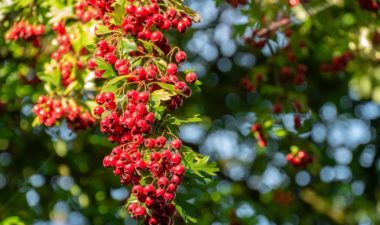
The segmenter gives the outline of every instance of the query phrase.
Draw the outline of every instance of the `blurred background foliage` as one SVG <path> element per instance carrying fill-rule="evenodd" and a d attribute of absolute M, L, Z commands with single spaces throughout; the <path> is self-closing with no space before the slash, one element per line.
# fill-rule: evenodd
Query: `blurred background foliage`
<path fill-rule="evenodd" d="M 186 0 L 186 4 L 201 15 L 202 21 L 194 26 L 185 38 L 172 36 L 188 53 L 191 59 L 183 68 L 195 68 L 203 84 L 202 91 L 186 102 L 179 115 L 202 114 L 203 123 L 183 125 L 178 133 L 186 143 L 218 162 L 221 171 L 203 193 L 195 193 L 190 201 L 199 220 L 198 224 L 213 225 L 266 224 L 354 224 L 367 225 L 380 223 L 380 162 L 378 133 L 380 112 L 380 46 L 378 13 L 361 9 L 357 0 L 332 0 L 308 1 L 291 8 L 286 0 L 251 1 L 235 8 L 226 2 L 210 0 Z M 35 75 L 43 66 L 34 62 L 48 60 L 49 54 L 36 55 L 36 49 L 26 43 L 5 43 L 4 36 L 12 21 L 32 1 L 18 0 L 4 0 L 0 6 L 0 225 L 32 225 L 134 224 L 121 206 L 129 193 L 110 172 L 102 167 L 102 158 L 111 146 L 96 129 L 73 134 L 64 124 L 54 128 L 32 127 L 31 107 L 44 87 Z M 302 64 L 307 66 L 305 81 L 301 86 L 272 81 L 284 66 Z M 290 22 L 270 34 L 268 41 L 260 48 L 247 44 L 247 38 L 252 38 L 252 31 L 264 29 L 282 18 L 288 18 Z M 286 157 L 292 147 L 308 150 L 316 160 L 306 168 L 296 168 L 287 162 Z M 345 68 L 331 72 L 321 71 L 321 65 L 329 63 L 346 52 L 350 52 L 354 55 Z M 267 148 L 260 148 L 250 129 L 255 122 L 267 123 Z M 241 86 L 241 80 L 246 77 L 252 81 L 258 73 L 263 73 L 265 82 L 255 85 L 256 91 L 248 91 Z M 297 99 L 302 105 L 302 127 L 295 131 L 293 117 L 296 113 L 290 103 Z M 273 108 L 280 101 L 284 110 L 279 114 L 273 114 Z M 297 61 L 289 61 L 288 42 Z M 35 19 L 41 22 L 49 19 L 40 16 Z M 41 6 L 41 16 L 49 9 Z M 72 7 L 73 1 L 67 0 L 66 5 Z M 291 29 L 292 36 L 285 35 Z"/>

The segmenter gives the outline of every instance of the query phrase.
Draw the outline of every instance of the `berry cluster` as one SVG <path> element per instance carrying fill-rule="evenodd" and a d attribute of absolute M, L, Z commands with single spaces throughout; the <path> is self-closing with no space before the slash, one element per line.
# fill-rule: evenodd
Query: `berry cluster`
<path fill-rule="evenodd" d="M 108 23 L 110 19 L 110 17 L 105 13 L 109 12 L 113 12 L 114 8 L 113 10 L 112 4 L 116 1 L 114 0 L 86 0 L 85 2 L 86 6 L 92 6 L 93 10 L 93 18 L 97 20 L 103 20 L 103 22 Z"/>
<path fill-rule="evenodd" d="M 125 15 L 120 24 L 115 24 L 116 21 L 106 18 L 108 12 L 112 12 L 113 8 L 107 4 L 100 6 L 98 1 L 85 1 L 90 5 L 103 13 L 102 20 L 96 25 L 104 26 L 115 32 L 107 35 L 99 35 L 94 54 L 87 62 L 87 67 L 95 72 L 95 77 L 99 79 L 107 79 L 109 75 L 103 64 L 108 66 L 114 75 L 125 77 L 124 85 L 115 91 L 98 93 L 95 100 L 98 105 L 94 109 L 94 114 L 100 118 L 100 131 L 107 135 L 109 141 L 117 144 L 110 154 L 104 157 L 103 166 L 112 168 L 115 175 L 119 176 L 122 184 L 131 188 L 131 195 L 128 200 L 128 210 L 132 217 L 139 220 L 144 220 L 145 224 L 154 225 L 158 224 L 165 225 L 174 223 L 172 217 L 175 210 L 173 201 L 176 195 L 177 186 L 181 184 L 185 170 L 180 151 L 183 143 L 175 135 L 165 129 L 155 111 L 155 101 L 151 94 L 160 89 L 169 95 L 160 101 L 165 110 L 173 110 L 181 106 L 184 98 L 191 96 L 192 91 L 189 85 L 196 83 L 197 75 L 193 72 L 186 72 L 179 71 L 178 65 L 186 60 L 186 53 L 177 47 L 172 48 L 165 36 L 162 32 L 173 28 L 180 32 L 184 32 L 192 23 L 190 17 L 174 8 L 169 8 L 164 3 L 162 7 L 153 0 L 148 3 L 141 1 L 130 0 L 125 7 Z M 135 43 L 138 49 L 127 52 L 120 50 L 120 35 Z M 142 59 L 137 64 L 136 59 Z M 164 89 L 168 85 L 171 89 Z"/>
<path fill-rule="evenodd" d="M 379 10 L 380 6 L 379 7 L 379 2 L 376 0 L 358 0 L 360 7 L 365 10 L 371 11 L 375 11 Z"/>
<path fill-rule="evenodd" d="M 267 142 L 265 137 L 264 136 L 263 132 L 262 125 L 258 123 L 252 125 L 251 130 L 253 133 L 255 137 L 258 142 L 259 147 L 264 148 L 267 146 Z"/>
<path fill-rule="evenodd" d="M 101 18 L 102 16 L 103 15 L 99 15 L 98 12 L 103 12 L 100 10 L 93 10 L 93 7 L 89 6 L 87 2 L 83 1 L 81 2 L 77 2 L 75 5 L 75 14 L 78 20 L 79 20 L 85 23 L 89 22 L 92 18 Z"/>
<path fill-rule="evenodd" d="M 303 168 L 305 167 L 314 161 L 314 157 L 304 150 L 298 150 L 287 154 L 286 159 L 289 163 L 297 167 L 301 167 Z"/>
<path fill-rule="evenodd" d="M 174 205 L 172 204 L 178 185 L 182 183 L 185 168 L 181 163 L 182 158 L 179 151 L 183 143 L 178 139 L 173 140 L 167 145 L 167 139 L 163 136 L 159 136 L 155 138 L 144 138 L 140 135 L 134 135 L 133 140 L 126 144 L 118 146 L 112 150 L 111 154 L 105 157 L 103 163 L 104 167 L 112 167 L 115 175 L 119 176 L 122 184 L 127 185 L 133 185 L 131 191 L 133 196 L 127 209 L 134 219 L 140 219 L 145 218 L 146 224 L 173 224 L 170 218 L 174 212 Z M 150 173 L 152 177 L 143 177 L 142 174 Z"/>
<path fill-rule="evenodd" d="M 248 3 L 248 1 L 246 0 L 226 0 L 227 2 L 228 3 L 234 7 L 238 7 L 240 5 L 244 5 Z"/>
<path fill-rule="evenodd" d="M 53 30 L 57 35 L 56 40 L 59 45 L 58 49 L 52 53 L 51 58 L 58 62 L 58 67 L 61 77 L 61 82 L 64 87 L 66 87 L 74 81 L 75 81 L 75 74 L 72 75 L 73 69 L 74 64 L 78 70 L 84 69 L 84 65 L 82 60 L 74 54 L 71 42 L 72 37 L 66 31 L 64 24 L 61 22 L 57 22 L 52 25 Z M 86 54 L 86 50 L 84 47 L 80 53 L 81 55 Z M 65 57 L 65 55 L 69 55 L 70 53 L 70 57 Z"/>
<path fill-rule="evenodd" d="M 172 27 L 177 29 L 180 32 L 185 32 L 187 28 L 191 26 L 192 22 L 190 18 L 185 14 L 179 13 L 176 9 L 172 8 L 167 8 L 166 11 L 161 10 L 159 6 L 155 1 L 151 1 L 152 3 L 148 5 L 144 5 L 140 4 L 137 7 L 133 4 L 128 5 L 125 10 L 127 15 L 124 20 L 122 24 L 122 28 L 125 33 L 134 35 L 141 39 L 150 40 L 160 47 L 164 52 L 168 53 L 168 45 L 167 40 L 161 32 L 156 30 L 168 30 Z"/>
<path fill-rule="evenodd" d="M 52 59 L 59 61 L 62 57 L 65 54 L 71 51 L 72 49 L 70 38 L 69 34 L 66 33 L 66 30 L 64 24 L 61 22 L 57 22 L 52 25 L 52 30 L 56 33 L 57 37 L 56 39 L 59 45 L 58 49 L 54 52 L 51 54 Z"/>
<path fill-rule="evenodd" d="M 5 37 L 6 40 L 11 41 L 16 41 L 19 39 L 23 39 L 26 41 L 32 41 L 32 42 L 36 47 L 40 46 L 40 38 L 45 32 L 45 28 L 43 24 L 35 25 L 29 24 L 29 23 L 25 21 L 22 21 L 14 23 L 8 32 Z"/>
<path fill-rule="evenodd" d="M 330 63 L 327 63 L 321 64 L 320 68 L 321 72 L 328 73 L 335 73 L 339 72 L 344 71 L 350 61 L 353 57 L 353 53 L 348 51 L 339 56 L 334 57 Z"/>
<path fill-rule="evenodd" d="M 51 127 L 58 124 L 62 120 L 66 119 L 69 128 L 73 130 L 83 130 L 89 127 L 94 125 L 95 121 L 91 114 L 83 108 L 79 106 L 75 103 L 73 99 L 62 99 L 41 95 L 38 99 L 32 110 L 32 111 L 39 119 L 40 123 L 48 127 Z"/>
<path fill-rule="evenodd" d="M 171 217 L 174 212 L 174 208 L 171 203 L 174 198 L 177 187 L 182 181 L 185 169 L 181 162 L 182 157 L 179 151 L 182 146 L 182 142 L 176 138 L 172 139 L 169 145 L 167 135 L 155 136 L 152 128 L 155 121 L 155 117 L 154 113 L 149 111 L 151 107 L 149 104 L 150 93 L 146 91 L 139 92 L 135 90 L 132 90 L 127 93 L 125 101 L 126 108 L 122 113 L 118 113 L 115 101 L 115 96 L 113 92 L 100 93 L 96 97 L 96 101 L 99 105 L 94 110 L 94 114 L 99 116 L 103 115 L 100 124 L 100 128 L 102 132 L 108 135 L 109 141 L 118 143 L 118 146 L 113 149 L 110 155 L 105 157 L 103 163 L 104 167 L 112 167 L 115 175 L 120 176 L 121 183 L 125 185 L 133 185 L 132 192 L 136 199 L 130 201 L 128 208 L 129 213 L 136 219 L 145 218 L 146 224 L 172 224 Z M 146 172 L 150 172 L 148 176 L 143 176 Z"/>
<path fill-rule="evenodd" d="M 128 92 L 127 96 L 126 110 L 122 113 L 118 114 L 116 110 L 115 96 L 113 92 L 100 93 L 96 97 L 96 101 L 99 105 L 94 110 L 94 114 L 100 116 L 102 115 L 104 111 L 110 112 L 105 116 L 103 118 L 100 123 L 100 128 L 102 132 L 108 135 L 108 139 L 112 142 L 116 142 L 119 144 L 125 144 L 137 138 L 144 140 L 142 135 L 149 134 L 152 129 L 152 125 L 155 121 L 155 117 L 154 113 L 148 111 L 149 106 L 147 104 L 150 96 L 148 92 L 138 92 L 134 90 Z"/>
<path fill-rule="evenodd" d="M 104 40 L 100 40 L 97 44 L 97 48 L 94 54 L 94 57 L 88 60 L 87 65 L 88 69 L 93 70 L 95 70 L 95 77 L 98 78 L 102 78 L 103 73 L 104 75 L 105 70 L 97 69 L 96 58 L 102 58 L 108 63 L 114 65 L 114 66 L 117 71 L 119 75 L 125 75 L 129 73 L 129 64 L 128 60 L 124 59 L 117 59 L 115 53 L 116 47 L 112 45 L 108 45 L 106 41 Z"/>

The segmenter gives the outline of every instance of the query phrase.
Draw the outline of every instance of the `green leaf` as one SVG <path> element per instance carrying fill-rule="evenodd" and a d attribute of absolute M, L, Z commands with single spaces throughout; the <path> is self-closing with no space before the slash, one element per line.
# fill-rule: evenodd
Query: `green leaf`
<path fill-rule="evenodd" d="M 287 135 L 287 131 L 281 127 L 274 127 L 272 131 L 274 135 L 280 138 L 282 138 L 286 136 Z"/>
<path fill-rule="evenodd" d="M 2 221 L 0 221 L 1 222 L 0 225 L 25 225 L 25 223 L 18 218 L 20 217 L 14 216 L 6 218 Z"/>
<path fill-rule="evenodd" d="M 206 181 L 210 181 L 212 180 L 208 177 L 215 176 L 219 169 L 216 162 L 207 162 L 209 161 L 209 157 L 200 154 L 195 152 L 190 148 L 186 146 L 182 146 L 182 150 L 186 167 L 190 172 L 206 180 Z"/>
<path fill-rule="evenodd" d="M 265 95 L 283 95 L 284 91 L 285 90 L 281 87 L 272 85 L 263 85 L 261 89 L 261 90 L 260 94 Z"/>
<path fill-rule="evenodd" d="M 36 126 L 40 125 L 40 122 L 38 117 L 35 117 L 32 123 L 32 127 L 36 127 Z"/>
<path fill-rule="evenodd" d="M 114 68 L 109 64 L 105 62 L 103 58 L 96 58 L 95 60 L 97 65 L 97 69 L 103 70 L 105 71 L 102 77 L 105 78 L 109 78 L 115 76 L 116 76 L 116 74 Z"/>
<path fill-rule="evenodd" d="M 113 12 L 108 14 L 114 21 L 114 22 L 116 25 L 120 25 L 122 22 L 125 16 L 124 3 L 124 1 L 119 1 L 121 2 L 116 2 L 116 4 L 114 6 L 114 10 Z"/>
<path fill-rule="evenodd" d="M 198 117 L 201 115 L 197 114 L 192 117 L 188 118 L 180 118 L 172 116 L 170 119 L 170 122 L 171 124 L 179 126 L 179 125 L 187 123 L 194 123 L 201 122 L 202 120 L 202 119 Z"/>
<path fill-rule="evenodd" d="M 153 51 L 153 43 L 143 40 L 139 40 L 143 45 L 144 49 L 149 53 L 152 53 Z"/>
<path fill-rule="evenodd" d="M 67 95 L 75 89 L 79 83 L 76 79 L 74 82 L 70 83 L 68 87 L 64 90 L 64 95 Z"/>
<path fill-rule="evenodd" d="M 88 51 L 92 53 L 93 52 L 95 52 L 97 46 L 95 45 L 97 44 L 88 44 L 90 45 L 86 45 L 85 47 Z"/>
<path fill-rule="evenodd" d="M 132 61 L 131 66 L 132 64 L 132 68 L 134 68 L 142 65 L 142 58 L 138 58 L 137 60 Z"/>
<path fill-rule="evenodd" d="M 199 221 L 195 218 L 198 217 L 196 210 L 196 206 L 193 205 L 188 202 L 186 198 L 184 198 L 184 194 L 180 193 L 177 193 L 176 198 L 175 204 L 177 212 L 179 213 L 186 223 L 193 222 L 191 223 L 196 223 Z"/>
<path fill-rule="evenodd" d="M 127 54 L 132 51 L 134 51 L 138 49 L 136 44 L 133 40 L 132 38 L 122 38 L 119 45 L 120 47 L 120 51 L 121 49 L 122 54 Z"/>
<path fill-rule="evenodd" d="M 153 112 L 154 112 L 157 119 L 160 120 L 165 110 L 165 108 L 162 104 L 161 106 L 161 102 L 170 100 L 172 96 L 176 95 L 163 89 L 160 89 L 153 92 L 152 92 L 151 96 L 151 100 L 153 103 Z"/>
<path fill-rule="evenodd" d="M 101 93 L 102 92 L 104 92 L 110 90 L 108 89 L 112 89 L 112 90 L 117 88 L 117 83 L 119 83 L 121 81 L 126 81 L 127 78 L 131 76 L 129 75 L 124 75 L 122 76 L 118 76 L 110 80 L 103 85 Z"/>
<path fill-rule="evenodd" d="M 161 58 L 159 58 L 159 59 L 154 61 L 157 63 L 160 70 L 165 70 L 167 67 L 168 66 L 166 61 Z"/>
<path fill-rule="evenodd" d="M 50 64 L 45 64 L 44 67 L 44 73 L 39 74 L 38 78 L 45 82 L 54 86 L 57 87 L 60 85 L 60 73 L 57 68 L 53 69 L 52 69 L 54 65 Z"/>
<path fill-rule="evenodd" d="M 196 81 L 193 86 L 193 91 L 196 93 L 200 93 L 201 92 L 201 88 L 202 82 L 200 80 L 196 80 Z"/>
<path fill-rule="evenodd" d="M 162 49 L 158 47 L 158 46 L 154 44 L 152 45 L 154 49 L 160 56 L 164 56 L 166 54 L 161 50 Z"/>
<path fill-rule="evenodd" d="M 172 91 L 175 92 L 175 90 L 174 85 L 161 82 L 157 82 L 155 83 L 166 90 Z"/>
<path fill-rule="evenodd" d="M 99 26 L 97 30 L 96 29 L 96 34 L 98 35 L 102 35 L 112 33 L 113 31 L 108 29 L 108 27 L 104 26 Z"/>

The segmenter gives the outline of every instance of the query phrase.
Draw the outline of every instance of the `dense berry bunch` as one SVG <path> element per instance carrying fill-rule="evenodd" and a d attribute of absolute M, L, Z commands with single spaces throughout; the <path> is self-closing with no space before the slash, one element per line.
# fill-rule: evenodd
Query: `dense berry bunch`
<path fill-rule="evenodd" d="M 94 8 L 90 6 L 84 1 L 80 1 L 82 2 L 77 2 L 75 5 L 75 13 L 78 19 L 79 20 L 85 23 L 89 22 L 92 18 L 97 18 L 100 16 L 96 13 L 99 12 L 92 9 Z"/>
<path fill-rule="evenodd" d="M 26 41 L 32 41 L 32 42 L 37 48 L 40 44 L 40 38 L 45 32 L 45 27 L 43 24 L 35 25 L 29 24 L 29 23 L 25 21 L 21 21 L 13 24 L 12 26 L 5 36 L 6 40 L 11 41 L 15 41 L 19 39 L 22 39 Z"/>
<path fill-rule="evenodd" d="M 132 90 L 127 93 L 125 101 L 125 110 L 119 114 L 115 100 L 115 95 L 111 92 L 101 93 L 96 96 L 96 101 L 99 105 L 94 110 L 94 114 L 99 116 L 103 115 L 100 124 L 100 128 L 103 133 L 107 134 L 110 141 L 118 143 L 118 146 L 113 149 L 110 155 L 105 157 L 103 163 L 104 167 L 112 167 L 115 175 L 119 176 L 122 184 L 127 185 L 133 185 L 132 190 L 133 196 L 128 207 L 129 213 L 136 219 L 145 218 L 146 224 L 173 224 L 170 218 L 174 211 L 174 207 L 171 203 L 174 198 L 177 187 L 182 181 L 185 170 L 185 167 L 180 163 L 182 158 L 180 152 L 182 143 L 179 139 L 175 138 L 168 142 L 169 138 L 174 136 L 169 134 L 158 136 L 153 134 L 152 126 L 154 125 L 155 119 L 155 114 L 149 111 L 149 103 L 150 93 L 145 91 L 140 92 Z"/>
<path fill-rule="evenodd" d="M 73 68 L 75 65 L 78 70 L 84 69 L 83 63 L 79 56 L 74 53 L 73 48 L 71 42 L 73 35 L 68 34 L 63 23 L 61 22 L 57 22 L 52 25 L 53 30 L 57 36 L 55 40 L 57 41 L 59 47 L 56 51 L 52 53 L 51 58 L 58 62 L 58 68 L 61 75 L 61 82 L 64 87 L 66 87 L 73 82 L 76 78 L 73 72 Z M 86 49 L 85 51 L 84 47 L 80 53 L 82 55 L 86 53 Z"/>
<path fill-rule="evenodd" d="M 358 0 L 360 7 L 363 9 L 371 11 L 375 11 L 379 10 L 379 2 L 376 0 Z"/>
<path fill-rule="evenodd" d="M 112 142 L 116 142 L 119 144 L 125 144 L 137 138 L 142 138 L 142 135 L 150 133 L 155 118 L 154 113 L 148 111 L 149 92 L 138 92 L 133 90 L 133 91 L 128 92 L 128 99 L 123 113 L 118 113 L 116 110 L 115 96 L 113 92 L 101 93 L 96 96 L 96 100 L 99 105 L 94 110 L 94 114 L 99 116 L 106 110 L 108 111 L 107 115 L 103 117 L 100 123 L 100 128 L 102 132 L 108 135 L 108 139 Z"/>
<path fill-rule="evenodd" d="M 83 130 L 90 126 L 94 126 L 95 120 L 90 113 L 83 108 L 76 104 L 73 99 L 62 99 L 41 95 L 38 99 L 32 110 L 32 111 L 38 118 L 40 123 L 48 127 L 51 127 L 66 119 L 69 128 L 73 130 Z"/>
<path fill-rule="evenodd" d="M 328 73 L 336 73 L 342 71 L 344 71 L 350 61 L 353 57 L 353 53 L 351 52 L 346 52 L 342 54 L 342 55 L 334 57 L 330 63 L 325 63 L 320 66 L 320 70 L 323 72 Z"/>
<path fill-rule="evenodd" d="M 133 218 L 138 219 L 145 218 L 146 224 L 172 224 L 170 217 L 174 212 L 174 205 L 171 203 L 175 197 L 175 193 L 183 178 L 185 168 L 181 163 L 182 156 L 179 152 L 182 144 L 179 139 L 173 139 L 168 145 L 166 137 L 160 136 L 153 138 L 144 138 L 140 135 L 134 135 L 133 140 L 127 144 L 118 146 L 112 150 L 111 154 L 105 157 L 103 163 L 105 167 L 112 167 L 115 175 L 119 176 L 122 184 L 127 185 L 132 185 L 132 195 L 128 209 Z M 147 173 L 151 174 L 151 176 L 141 176 Z"/>
<path fill-rule="evenodd" d="M 303 150 L 298 150 L 287 154 L 286 158 L 289 163 L 297 167 L 305 167 L 314 161 L 314 157 L 310 155 L 307 151 Z"/>
<path fill-rule="evenodd" d="M 184 32 L 187 28 L 191 26 L 192 22 L 190 18 L 185 14 L 179 13 L 176 9 L 172 8 L 167 8 L 166 10 L 162 10 L 156 2 L 157 1 L 151 1 L 153 2 L 147 5 L 139 4 L 137 6 L 133 4 L 128 5 L 125 10 L 126 12 L 126 16 L 122 24 L 122 28 L 126 34 L 131 34 L 137 36 L 142 39 L 149 40 L 153 41 L 155 44 L 164 50 L 169 50 L 167 40 L 159 30 L 167 30 L 171 28 L 171 27 L 175 28 L 180 32 Z"/>
<path fill-rule="evenodd" d="M 52 59 L 54 59 L 58 61 L 62 58 L 63 55 L 71 51 L 72 49 L 71 43 L 70 40 L 70 35 L 66 33 L 66 30 L 64 24 L 61 22 L 57 22 L 52 25 L 52 29 L 56 34 L 57 35 L 56 40 L 57 41 L 59 46 L 57 50 L 51 55 Z"/>
<path fill-rule="evenodd" d="M 141 1 L 129 1 L 125 7 L 124 16 L 120 24 L 105 18 L 113 9 L 106 5 L 101 7 L 94 1 L 87 3 L 104 13 L 102 20 L 96 25 L 105 27 L 114 34 L 99 35 L 94 54 L 87 62 L 87 67 L 95 72 L 95 77 L 103 80 L 109 78 L 110 73 L 123 78 L 124 85 L 116 91 L 101 92 L 97 95 L 95 100 L 98 105 L 94 109 L 94 114 L 100 118 L 100 126 L 101 132 L 107 135 L 109 141 L 117 144 L 110 154 L 105 157 L 103 162 L 104 166 L 113 168 L 114 174 L 120 177 L 121 183 L 131 188 L 131 194 L 127 204 L 129 212 L 134 219 L 144 220 L 146 224 L 153 225 L 158 224 L 165 225 L 174 223 L 172 218 L 175 208 L 173 201 L 176 195 L 177 186 L 181 184 L 185 170 L 182 160 L 181 151 L 182 141 L 164 127 L 160 119 L 167 110 L 173 110 L 181 106 L 184 98 L 191 96 L 192 92 L 190 85 L 197 81 L 197 75 L 193 72 L 181 72 L 178 65 L 186 60 L 186 54 L 177 47 L 172 47 L 169 43 L 163 32 L 172 28 L 183 33 L 192 23 L 190 17 L 174 8 L 159 5 L 155 0 L 146 4 Z M 160 97 L 161 111 L 157 112 L 155 108 L 157 104 L 157 95 L 153 96 L 157 91 L 167 97 Z M 125 45 L 126 37 L 130 46 L 137 46 L 134 50 L 123 51 L 121 46 Z"/>
<path fill-rule="evenodd" d="M 111 12 L 114 10 L 112 6 L 112 5 L 114 2 L 114 0 L 86 0 L 85 2 L 88 6 L 92 6 L 94 10 L 93 11 L 93 18 L 97 20 L 101 20 L 101 18 L 104 22 L 108 22 L 109 20 L 109 16 L 105 13 L 110 12 Z"/>

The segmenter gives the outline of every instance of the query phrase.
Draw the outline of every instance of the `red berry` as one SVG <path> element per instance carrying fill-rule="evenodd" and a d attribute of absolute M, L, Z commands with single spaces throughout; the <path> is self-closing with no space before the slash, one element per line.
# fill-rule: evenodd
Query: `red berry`
<path fill-rule="evenodd" d="M 182 181 L 181 177 L 177 175 L 173 175 L 171 181 L 171 183 L 177 185 L 177 186 L 180 185 L 180 184 Z"/>
<path fill-rule="evenodd" d="M 109 102 L 114 101 L 115 97 L 114 93 L 112 92 L 106 92 L 104 95 L 106 101 Z"/>
<path fill-rule="evenodd" d="M 145 161 L 141 160 L 139 160 L 135 162 L 135 165 L 136 169 L 143 170 L 146 168 L 146 164 Z"/>
<path fill-rule="evenodd" d="M 189 72 L 191 73 L 186 74 L 186 78 L 185 78 L 188 83 L 192 84 L 196 82 L 197 78 L 197 74 L 193 72 Z"/>
<path fill-rule="evenodd" d="M 145 195 L 150 196 L 155 196 L 156 191 L 155 187 L 151 184 L 149 184 L 144 187 L 144 191 Z"/>
<path fill-rule="evenodd" d="M 132 4 L 129 4 L 126 8 L 125 10 L 127 14 L 129 14 L 134 15 L 136 11 L 136 6 Z"/>
<path fill-rule="evenodd" d="M 65 29 L 62 23 L 60 22 L 55 22 L 52 26 L 52 30 L 60 34 L 65 34 Z"/>
<path fill-rule="evenodd" d="M 129 67 L 127 65 L 124 65 L 120 66 L 117 70 L 118 74 L 121 75 L 125 75 L 129 74 Z"/>
<path fill-rule="evenodd" d="M 131 203 L 128 207 L 128 211 L 131 215 L 134 211 L 138 206 L 136 203 Z"/>
<path fill-rule="evenodd" d="M 149 99 L 149 93 L 147 92 L 140 92 L 138 96 L 138 102 L 145 103 L 147 103 Z"/>
<path fill-rule="evenodd" d="M 152 33 L 151 36 L 151 40 L 156 43 L 161 41 L 163 39 L 163 35 L 160 31 L 156 31 Z"/>
<path fill-rule="evenodd" d="M 107 53 L 104 55 L 104 57 L 105 61 L 110 64 L 114 64 L 116 61 L 117 60 L 115 54 L 111 52 Z"/>
<path fill-rule="evenodd" d="M 132 187 L 132 194 L 136 196 L 138 196 L 144 194 L 144 188 L 140 185 L 136 185 Z"/>
<path fill-rule="evenodd" d="M 147 14 L 147 10 L 145 6 L 140 6 L 136 9 L 135 14 L 137 17 L 145 17 Z"/>
<path fill-rule="evenodd" d="M 176 17 L 177 13 L 176 9 L 172 8 L 169 8 L 165 13 L 165 17 L 170 20 L 174 19 Z"/>
<path fill-rule="evenodd" d="M 135 171 L 135 164 L 131 163 L 127 164 L 124 166 L 124 172 L 129 174 L 133 174 Z"/>
<path fill-rule="evenodd" d="M 177 30 L 182 33 L 186 31 L 187 27 L 185 23 L 181 21 L 177 24 Z"/>
<path fill-rule="evenodd" d="M 133 214 L 136 218 L 140 218 L 144 216 L 145 216 L 146 212 L 146 209 L 144 207 L 140 206 L 139 206 L 135 208 Z"/>
<path fill-rule="evenodd" d="M 174 154 L 171 159 L 172 166 L 173 165 L 177 165 L 181 163 L 182 157 L 179 153 L 175 154 Z"/>
<path fill-rule="evenodd" d="M 98 102 L 96 103 L 101 105 L 105 103 L 106 99 L 105 94 L 104 93 L 100 93 L 96 96 L 95 101 Z"/>
<path fill-rule="evenodd" d="M 178 51 L 175 56 L 175 59 L 177 63 L 181 63 L 185 61 L 187 58 L 187 56 L 185 52 L 183 51 Z"/>
<path fill-rule="evenodd" d="M 166 138 L 164 136 L 160 136 L 156 138 L 156 147 L 161 148 L 165 146 L 166 142 Z"/>
<path fill-rule="evenodd" d="M 44 34 L 45 30 L 44 25 L 42 24 L 38 25 L 37 25 L 34 30 L 34 33 L 38 36 L 40 36 Z"/>
<path fill-rule="evenodd" d="M 169 182 L 168 178 L 166 177 L 160 177 L 157 182 L 158 187 L 164 189 L 168 186 Z"/>
<path fill-rule="evenodd" d="M 117 59 L 114 64 L 115 69 L 118 70 L 120 67 L 121 66 L 125 65 L 129 62 L 125 59 Z"/>
<path fill-rule="evenodd" d="M 174 139 L 173 141 L 172 139 L 171 146 L 176 149 L 180 149 L 182 146 L 182 141 L 178 139 Z"/>
<path fill-rule="evenodd" d="M 166 192 L 164 195 L 164 199 L 168 202 L 170 202 L 174 199 L 175 195 L 173 192 Z"/>
<path fill-rule="evenodd" d="M 185 171 L 185 167 L 184 166 L 180 164 L 181 165 L 178 165 L 172 168 L 172 171 L 173 173 L 178 175 L 181 176 L 183 175 Z"/>
<path fill-rule="evenodd" d="M 180 81 L 176 83 L 175 83 L 174 87 L 175 89 L 180 91 L 184 91 L 187 86 L 185 82 L 181 81 Z"/>
<path fill-rule="evenodd" d="M 173 63 L 172 63 L 168 64 L 168 65 L 166 69 L 166 71 L 169 75 L 173 75 L 177 74 L 177 69 L 178 71 L 177 65 Z"/>
<path fill-rule="evenodd" d="M 152 138 L 146 138 L 144 141 L 144 145 L 147 149 L 151 149 L 155 148 L 156 143 L 154 139 Z"/>
<path fill-rule="evenodd" d="M 94 109 L 94 114 L 97 116 L 101 116 L 104 111 L 104 108 L 101 106 L 96 106 Z"/>

